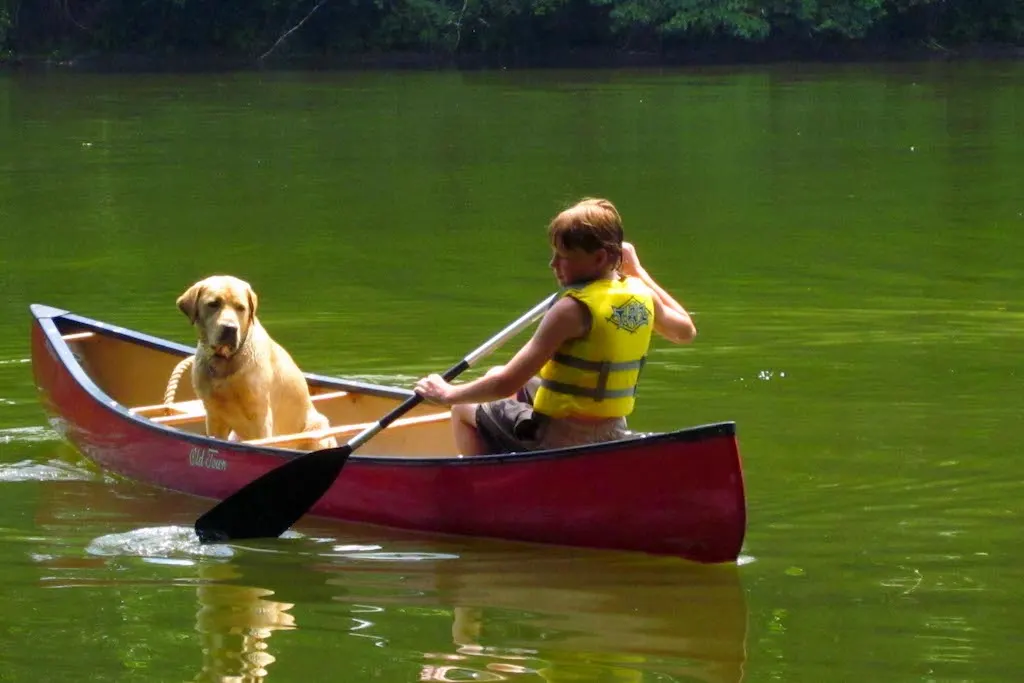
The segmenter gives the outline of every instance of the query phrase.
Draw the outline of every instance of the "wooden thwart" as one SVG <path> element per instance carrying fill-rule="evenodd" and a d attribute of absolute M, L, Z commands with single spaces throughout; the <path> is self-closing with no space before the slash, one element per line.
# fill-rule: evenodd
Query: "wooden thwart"
<path fill-rule="evenodd" d="M 151 421 L 163 424 L 169 424 L 184 423 L 205 418 L 205 409 L 200 399 L 181 401 L 168 404 L 158 404 L 135 407 L 128 409 L 132 413 L 144 417 L 148 417 Z"/>
<path fill-rule="evenodd" d="M 338 426 L 326 429 L 309 431 L 300 433 L 275 436 L 245 441 L 246 444 L 262 446 L 280 446 L 287 444 L 310 439 L 317 440 L 331 436 L 341 436 L 354 435 L 373 426 L 377 422 L 367 422 Z M 451 411 L 446 412 L 400 419 L 396 420 L 390 425 L 389 429 L 436 423 L 451 420 Z"/>
<path fill-rule="evenodd" d="M 174 404 L 177 410 L 177 406 L 188 406 L 185 410 L 176 414 L 154 416 L 149 419 L 159 424 L 170 425 L 184 424 L 192 422 L 205 420 L 206 412 L 201 400 L 179 402 Z"/>
<path fill-rule="evenodd" d="M 131 413 L 148 418 L 153 422 L 170 426 L 205 420 L 206 414 L 205 409 L 200 399 L 181 401 L 168 404 L 158 404 L 135 407 L 129 409 Z M 348 395 L 348 391 L 331 391 L 333 392 L 316 393 L 311 395 L 311 400 L 315 403 L 331 399 L 341 398 Z"/>
<path fill-rule="evenodd" d="M 62 335 L 62 339 L 65 341 L 80 341 L 92 338 L 96 336 L 93 332 L 79 332 L 77 333 L 70 333 Z"/>
<path fill-rule="evenodd" d="M 165 404 L 157 404 L 134 407 L 129 409 L 131 413 L 150 419 L 153 423 L 172 426 L 205 420 L 206 414 L 202 401 L 196 399 Z M 336 426 L 330 428 L 249 440 L 243 443 L 259 446 L 271 446 L 278 447 L 306 440 L 317 440 L 331 436 L 340 437 L 354 435 L 376 424 L 375 422 L 368 422 Z M 391 428 L 431 424 L 450 420 L 452 414 L 448 411 L 434 414 L 398 419 L 392 423 Z M 314 403 L 346 397 L 349 393 L 344 390 L 312 394 L 311 398 Z"/>

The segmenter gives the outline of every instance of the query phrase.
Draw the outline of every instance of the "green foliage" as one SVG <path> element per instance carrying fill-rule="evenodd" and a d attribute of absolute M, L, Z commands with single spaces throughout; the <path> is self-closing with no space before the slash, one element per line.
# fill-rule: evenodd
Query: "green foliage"
<path fill-rule="evenodd" d="M 1009 2 L 1005 0 L 949 0 L 948 13 L 944 21 L 945 31 L 953 41 L 958 43 L 999 42 L 1018 44 L 1024 43 L 1024 2 Z"/>
<path fill-rule="evenodd" d="M 793 0 L 784 4 L 776 13 L 786 15 L 801 26 L 806 35 L 822 34 L 839 36 L 845 38 L 862 38 L 880 20 L 886 15 L 886 0 L 860 0 L 853 2 L 846 0 Z"/>
<path fill-rule="evenodd" d="M 617 32 L 635 31 L 639 28 L 649 28 L 665 36 L 699 39 L 722 37 L 753 41 L 764 40 L 774 33 L 798 38 L 829 34 L 849 39 L 862 38 L 892 11 L 938 0 L 897 0 L 896 4 L 887 0 L 591 0 L 596 4 L 607 6 L 613 27 Z"/>
<path fill-rule="evenodd" d="M 607 5 L 611 7 L 609 15 L 617 32 L 633 30 L 639 27 L 650 28 L 661 34 L 672 36 L 725 36 L 756 40 L 762 39 L 769 34 L 770 28 L 764 11 L 755 0 L 592 0 L 597 4 Z"/>
<path fill-rule="evenodd" d="M 0 48 L 39 53 L 96 52 L 222 54 L 256 58 L 273 48 L 276 54 L 325 55 L 396 51 L 439 53 L 491 53 L 525 55 L 580 46 L 659 48 L 725 42 L 733 44 L 772 41 L 773 45 L 815 44 L 824 40 L 839 44 L 867 40 L 916 44 L 989 42 L 1024 43 L 1024 3 L 1020 0 L 0 0 Z"/>
<path fill-rule="evenodd" d="M 393 49 L 425 47 L 429 49 L 445 48 L 457 40 L 458 26 L 457 12 L 442 0 L 377 0 L 377 5 L 382 11 L 377 43 L 382 47 Z"/>
<path fill-rule="evenodd" d="M 5 61 L 13 56 L 12 49 L 12 44 L 14 36 L 16 8 L 15 4 L 19 0 L 0 0 L 0 62 Z"/>
<path fill-rule="evenodd" d="M 10 13 L 6 4 L 0 6 L 0 55 L 2 55 L 2 51 L 7 47 L 7 42 L 12 24 Z"/>

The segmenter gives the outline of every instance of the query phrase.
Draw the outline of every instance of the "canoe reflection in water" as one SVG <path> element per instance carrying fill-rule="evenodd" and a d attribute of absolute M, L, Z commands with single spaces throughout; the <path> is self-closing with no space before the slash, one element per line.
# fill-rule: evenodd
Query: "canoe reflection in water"
<path fill-rule="evenodd" d="M 232 547 L 231 558 L 198 558 L 175 583 L 193 585 L 198 603 L 195 624 L 203 654 L 195 680 L 202 683 L 255 683 L 289 671 L 284 680 L 302 680 L 326 671 L 349 672 L 351 680 L 418 681 L 659 681 L 741 683 L 746 654 L 747 609 L 736 565 L 701 565 L 670 557 L 424 535 L 362 525 L 320 521 L 316 526 L 299 526 L 303 538 Z M 46 517 L 58 516 L 84 533 L 97 535 L 154 524 L 187 524 L 205 502 L 127 482 L 56 482 L 45 485 Z M 138 614 L 137 619 L 179 620 L 177 599 L 158 614 Z"/>
<path fill-rule="evenodd" d="M 452 649 L 425 653 L 420 681 L 497 680 L 528 674 L 547 682 L 609 680 L 627 682 L 657 679 L 660 672 L 666 680 L 739 683 L 743 677 L 747 620 L 746 606 L 735 566 L 701 567 L 671 558 L 658 558 L 635 554 L 546 549 L 491 548 L 463 549 L 459 559 L 436 563 L 430 571 L 406 574 L 405 586 L 428 597 L 426 604 L 441 604 L 452 610 Z M 394 602 L 408 602 L 408 593 Z"/>

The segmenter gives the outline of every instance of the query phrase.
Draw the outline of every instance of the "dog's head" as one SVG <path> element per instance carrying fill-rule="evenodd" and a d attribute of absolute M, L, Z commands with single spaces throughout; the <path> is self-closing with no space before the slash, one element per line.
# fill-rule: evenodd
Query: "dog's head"
<path fill-rule="evenodd" d="M 257 297 L 253 289 L 247 282 L 232 276 L 217 275 L 209 277 L 194 284 L 177 299 L 177 306 L 197 328 L 200 343 L 210 348 L 217 356 L 229 357 L 239 350 L 255 320 Z"/>

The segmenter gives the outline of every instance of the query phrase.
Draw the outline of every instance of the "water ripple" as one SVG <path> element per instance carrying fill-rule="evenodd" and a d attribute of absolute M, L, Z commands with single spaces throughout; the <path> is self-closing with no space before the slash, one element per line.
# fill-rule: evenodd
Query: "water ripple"
<path fill-rule="evenodd" d="M 0 429 L 0 444 L 5 444 L 15 442 L 31 443 L 40 442 L 57 441 L 61 440 L 61 436 L 55 431 L 47 427 L 41 426 L 31 426 L 27 427 L 20 427 Z M 0 403 L 4 403 L 4 399 L 0 399 Z M 14 405 L 14 403 L 9 403 L 9 405 Z"/>
<path fill-rule="evenodd" d="M 0 482 L 49 481 L 89 481 L 95 479 L 94 475 L 87 470 L 57 460 L 53 460 L 43 463 L 30 460 L 24 460 L 14 463 L 0 464 Z"/>
<path fill-rule="evenodd" d="M 391 387 L 408 387 L 412 385 L 422 377 L 422 374 L 413 375 L 409 374 L 369 374 L 364 373 L 360 374 L 347 374 L 346 379 L 363 382 L 371 384 L 378 384 Z"/>

